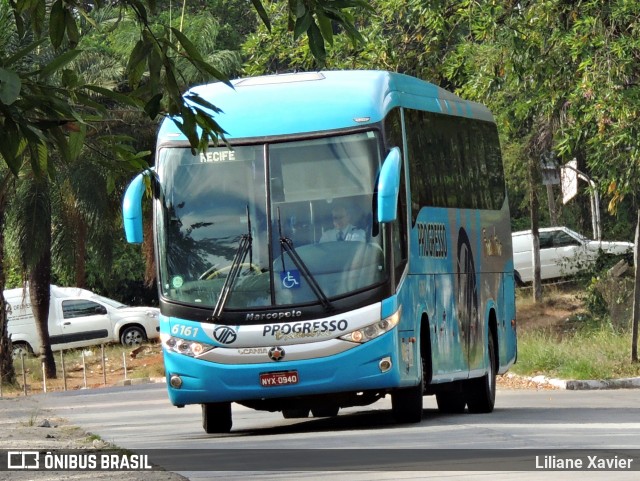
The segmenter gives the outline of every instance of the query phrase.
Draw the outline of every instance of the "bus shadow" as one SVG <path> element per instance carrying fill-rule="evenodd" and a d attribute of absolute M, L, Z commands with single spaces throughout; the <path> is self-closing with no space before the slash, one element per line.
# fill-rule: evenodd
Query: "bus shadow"
<path fill-rule="evenodd" d="M 302 418 L 293 423 L 284 425 L 234 430 L 229 434 L 239 436 L 274 435 L 319 432 L 334 432 L 354 430 L 362 431 L 383 429 L 420 427 L 425 422 L 439 416 L 437 410 L 429 409 L 424 409 L 422 423 L 400 424 L 396 422 L 390 409 L 380 409 L 358 412 L 341 413 L 337 416 L 329 418 Z M 289 423 L 293 420 L 283 420 Z"/>
<path fill-rule="evenodd" d="M 463 424 L 471 427 L 476 426 L 499 425 L 508 426 L 512 424 L 525 425 L 551 425 L 556 424 L 577 425 L 610 423 L 618 425 L 621 411 L 626 419 L 633 420 L 638 418 L 640 408 L 616 407 L 548 408 L 532 407 L 510 408 L 496 408 L 493 413 L 483 414 L 471 414 L 467 412 L 456 414 L 444 414 L 433 408 L 423 409 L 423 420 L 419 423 L 397 423 L 390 409 L 381 409 L 343 413 L 331 418 L 307 418 L 296 420 L 283 420 L 287 424 L 239 429 L 233 429 L 231 433 L 223 436 L 247 437 L 320 432 L 362 431 L 386 429 L 419 429 L 429 425 L 454 425 Z"/>

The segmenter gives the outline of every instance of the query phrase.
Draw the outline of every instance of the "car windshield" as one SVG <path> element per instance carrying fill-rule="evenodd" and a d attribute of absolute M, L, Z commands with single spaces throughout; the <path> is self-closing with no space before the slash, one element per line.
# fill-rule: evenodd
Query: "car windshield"
<path fill-rule="evenodd" d="M 119 309 L 128 307 L 128 306 L 115 300 L 108 298 L 102 296 L 96 295 L 95 298 L 103 303 L 115 308 Z"/>
<path fill-rule="evenodd" d="M 230 273 L 237 274 L 224 301 L 225 308 L 235 309 L 321 302 L 315 286 L 327 297 L 335 297 L 380 283 L 386 275 L 382 229 L 373 223 L 372 211 L 374 187 L 380 164 L 379 141 L 373 131 L 319 139 L 227 148 L 211 148 L 204 154 L 193 156 L 188 148 L 164 148 L 159 151 L 157 170 L 162 188 L 158 238 L 162 295 L 177 302 L 215 308 Z"/>

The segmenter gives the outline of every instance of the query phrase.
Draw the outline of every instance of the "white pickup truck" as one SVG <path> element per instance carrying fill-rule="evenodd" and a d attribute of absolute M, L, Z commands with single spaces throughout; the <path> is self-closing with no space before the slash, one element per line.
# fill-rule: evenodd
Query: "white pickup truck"
<path fill-rule="evenodd" d="M 152 307 L 129 307 L 114 300 L 103 297 L 84 289 L 69 287 L 59 287 L 52 284 L 51 290 L 49 317 L 48 323 L 51 346 L 54 351 L 72 348 L 76 348 L 118 341 L 127 346 L 135 346 L 149 339 L 159 338 L 159 309 Z M 40 352 L 41 344 L 31 306 L 28 290 L 18 288 L 3 291 L 7 303 L 8 333 L 12 341 L 14 358 L 22 353 L 28 354 Z"/>
<path fill-rule="evenodd" d="M 548 227 L 539 229 L 539 239 L 541 279 L 544 280 L 570 276 L 593 265 L 600 254 L 613 256 L 629 254 L 633 252 L 634 244 L 629 242 L 605 241 L 591 240 L 568 228 L 562 227 Z M 522 283 L 530 283 L 533 279 L 532 238 L 531 230 L 512 232 L 512 239 L 514 267 Z"/>

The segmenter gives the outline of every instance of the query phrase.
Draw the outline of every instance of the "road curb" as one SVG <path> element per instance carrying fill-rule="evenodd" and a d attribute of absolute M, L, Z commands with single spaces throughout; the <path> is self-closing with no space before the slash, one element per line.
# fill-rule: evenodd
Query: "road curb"
<path fill-rule="evenodd" d="M 566 380 L 551 378 L 544 376 L 537 376 L 533 377 L 524 377 L 534 383 L 550 385 L 560 389 L 573 390 L 596 390 L 619 389 L 640 389 L 640 377 L 605 380 Z"/>

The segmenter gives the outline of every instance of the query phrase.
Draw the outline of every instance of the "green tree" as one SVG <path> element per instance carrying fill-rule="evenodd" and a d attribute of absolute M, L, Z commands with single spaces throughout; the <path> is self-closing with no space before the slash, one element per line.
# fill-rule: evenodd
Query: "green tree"
<path fill-rule="evenodd" d="M 139 28 L 136 34 L 136 43 L 129 55 L 125 72 L 127 79 L 127 89 L 106 88 L 88 83 L 68 66 L 82 53 L 78 46 L 82 38 L 79 21 L 93 22 L 89 14 L 114 4 L 104 0 L 91 2 L 55 0 L 51 3 L 44 0 L 1 0 L 0 5 L 0 23 L 7 28 L 2 31 L 3 52 L 0 56 L 0 124 L 4 138 L 0 145 L 0 156 L 12 174 L 17 177 L 25 164 L 33 172 L 35 180 L 52 175 L 56 169 L 49 152 L 54 151 L 61 162 L 72 162 L 79 154 L 78 145 L 92 143 L 96 152 L 108 152 L 112 163 L 122 163 L 133 169 L 140 170 L 146 167 L 145 154 L 136 152 L 131 146 L 131 139 L 121 136 L 87 136 L 87 126 L 108 116 L 108 109 L 94 97 L 97 93 L 112 102 L 145 112 L 152 120 L 161 115 L 179 116 L 182 120 L 177 124 L 189 140 L 193 149 L 203 149 L 212 141 L 217 141 L 223 131 L 210 114 L 217 111 L 216 107 L 194 96 L 182 97 L 179 62 L 185 60 L 208 80 L 216 79 L 225 81 L 225 75 L 207 62 L 193 42 L 180 30 L 170 25 L 155 30 L 149 17 L 156 4 L 154 0 L 123 0 L 117 3 L 123 18 L 131 14 Z M 346 10 L 355 6 L 368 7 L 363 0 L 340 1 L 320 0 L 313 2 L 288 2 L 290 23 L 295 35 L 307 34 L 313 54 L 322 61 L 325 41 L 331 41 L 331 24 L 339 24 L 357 38 L 357 33 Z M 0 275 L 0 365 L 4 368 L 3 379 L 16 379 L 10 360 L 10 343 L 7 339 L 5 302 L 2 293 L 4 289 L 4 275 Z M 269 24 L 269 19 L 260 0 L 251 0 L 264 23 Z M 40 59 L 41 50 L 53 53 L 52 58 Z M 5 204 L 0 201 L 0 220 L 4 220 Z M 6 199 L 6 191 L 1 191 L 0 200 Z"/>

